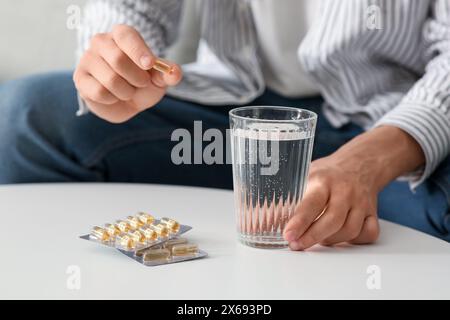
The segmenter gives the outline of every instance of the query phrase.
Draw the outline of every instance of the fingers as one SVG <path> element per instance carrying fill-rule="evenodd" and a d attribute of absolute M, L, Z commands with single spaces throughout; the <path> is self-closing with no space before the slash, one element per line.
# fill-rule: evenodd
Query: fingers
<path fill-rule="evenodd" d="M 329 190 L 317 180 L 309 182 L 304 196 L 296 210 L 295 214 L 288 222 L 284 231 L 284 239 L 289 242 L 294 241 L 301 237 L 304 233 L 324 210 L 327 204 L 329 196 Z"/>
<path fill-rule="evenodd" d="M 334 234 L 341 229 L 345 222 L 349 211 L 349 208 L 345 201 L 345 197 L 338 193 L 333 193 L 330 198 L 327 208 L 323 215 L 313 223 L 303 235 L 297 240 L 290 242 L 289 245 L 292 250 L 304 250 L 320 242 Z"/>
<path fill-rule="evenodd" d="M 160 101 L 165 94 L 167 86 L 172 86 L 178 84 L 182 77 L 182 70 L 176 63 L 161 60 L 170 72 L 162 73 L 152 69 L 156 60 L 152 52 L 138 32 L 134 28 L 124 25 L 117 25 L 110 34 L 97 34 L 92 38 L 90 49 L 84 53 L 74 74 L 74 81 L 80 95 L 87 103 L 93 112 L 102 118 L 115 123 L 126 121 L 138 113 L 151 107 Z"/>
<path fill-rule="evenodd" d="M 134 106 L 130 104 L 125 104 L 122 102 L 118 102 L 108 105 L 103 104 L 89 99 L 90 98 L 84 98 L 85 101 L 89 106 L 90 111 L 95 114 L 99 117 L 108 121 L 112 123 L 122 123 L 130 119 L 135 116 L 138 112 Z"/>
<path fill-rule="evenodd" d="M 139 112 L 143 111 L 155 105 L 162 99 L 166 92 L 165 87 L 159 87 L 154 85 L 152 81 L 147 88 L 142 89 L 138 89 L 133 99 L 134 104 Z"/>
<path fill-rule="evenodd" d="M 113 123 L 121 123 L 127 121 L 141 112 L 156 104 L 161 100 L 165 93 L 165 89 L 156 86 L 150 83 L 149 87 L 136 90 L 136 93 L 132 100 L 125 102 L 116 100 L 116 102 L 111 104 L 103 104 L 84 97 L 83 98 L 89 106 L 89 109 L 95 114 L 101 118 Z"/>
<path fill-rule="evenodd" d="M 112 33 L 113 39 L 119 48 L 138 66 L 143 70 L 150 70 L 155 62 L 155 58 L 153 54 L 138 31 L 131 27 L 126 25 L 116 25 L 113 29 Z"/>
<path fill-rule="evenodd" d="M 150 80 L 150 76 L 147 71 L 143 70 L 130 59 L 117 45 L 110 34 L 98 34 L 92 39 L 91 50 L 101 56 L 111 68 L 131 85 L 135 87 L 142 88 L 147 86 Z"/>
<path fill-rule="evenodd" d="M 365 216 L 366 216 L 365 212 L 361 212 L 362 209 L 351 209 L 343 226 L 340 230 L 331 236 L 322 241 L 321 244 L 326 245 L 331 245 L 343 242 L 351 241 L 359 236 L 363 227 L 363 224 L 365 220 Z"/>
<path fill-rule="evenodd" d="M 369 215 L 365 220 L 361 231 L 359 235 L 354 239 L 350 241 L 349 242 L 353 244 L 367 244 L 375 242 L 378 239 L 380 232 L 379 224 L 378 219 L 375 215 Z"/>
<path fill-rule="evenodd" d="M 118 25 L 113 28 L 112 36 L 109 34 L 98 34 L 91 40 L 91 50 L 104 59 L 109 66 L 132 86 L 142 88 L 147 86 L 151 75 L 157 78 L 153 81 L 158 87 L 172 86 L 176 85 L 181 81 L 182 75 L 182 70 L 177 64 L 161 59 L 157 59 L 150 50 L 141 36 L 134 28 L 124 25 Z M 162 73 L 151 69 L 156 61 L 160 61 L 164 66 L 165 64 L 170 72 Z M 150 57 L 151 63 L 143 62 L 142 60 Z"/>
<path fill-rule="evenodd" d="M 84 100 L 88 99 L 106 105 L 110 105 L 120 101 L 112 94 L 99 82 L 91 75 L 79 69 L 74 75 L 74 81 L 78 91 L 79 91 L 80 95 Z"/>
<path fill-rule="evenodd" d="M 111 93 L 120 100 L 127 101 L 131 99 L 135 93 L 136 89 L 132 86 L 111 68 L 100 56 L 96 56 L 95 54 L 87 52 L 83 58 L 81 62 L 81 68 L 85 63 L 89 65 L 89 73 L 96 79 Z"/>
<path fill-rule="evenodd" d="M 152 84 L 157 87 L 160 88 L 166 88 L 167 86 L 167 84 L 164 79 L 164 74 L 154 69 L 153 69 L 149 71 L 149 72 L 151 79 Z"/>

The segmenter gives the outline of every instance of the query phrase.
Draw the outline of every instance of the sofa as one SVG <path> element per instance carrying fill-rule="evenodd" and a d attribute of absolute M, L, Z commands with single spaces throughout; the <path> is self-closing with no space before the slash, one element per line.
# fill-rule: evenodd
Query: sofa
<path fill-rule="evenodd" d="M 0 83 L 30 74 L 54 70 L 69 69 L 73 68 L 75 64 L 76 30 L 72 30 L 67 27 L 68 9 L 74 5 L 82 7 L 87 0 L 14 0 L 14 1 L 0 1 L 0 49 Z M 170 57 L 180 63 L 192 61 L 195 57 L 199 26 L 193 17 L 196 0 L 185 0 L 185 8 L 179 40 L 169 52 Z"/>

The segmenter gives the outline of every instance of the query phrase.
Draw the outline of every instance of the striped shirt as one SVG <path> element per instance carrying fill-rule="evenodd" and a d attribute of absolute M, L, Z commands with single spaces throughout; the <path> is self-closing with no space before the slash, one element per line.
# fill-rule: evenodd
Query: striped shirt
<path fill-rule="evenodd" d="M 313 23 L 304 40 L 299 44 L 298 57 L 307 73 L 318 87 L 325 100 L 324 113 L 328 120 L 337 128 L 351 121 L 367 129 L 383 125 L 391 125 L 403 129 L 416 139 L 424 151 L 426 163 L 423 168 L 406 176 L 413 188 L 425 180 L 450 152 L 450 0 L 323 0 L 320 17 Z M 197 62 L 183 66 L 185 76 L 180 85 L 169 90 L 170 95 L 189 101 L 212 105 L 241 105 L 251 101 L 263 93 L 266 88 L 258 48 L 257 37 L 250 2 L 256 0 L 197 0 L 201 25 L 201 36 Z M 79 55 L 88 48 L 90 38 L 96 33 L 110 31 L 113 25 L 123 23 L 133 26 L 140 32 L 155 54 L 162 56 L 177 36 L 183 0 L 90 0 L 86 6 L 83 24 L 79 31 Z M 80 103 L 81 112 L 86 111 L 85 104 Z M 296 30 L 285 30 L 292 33 Z"/>

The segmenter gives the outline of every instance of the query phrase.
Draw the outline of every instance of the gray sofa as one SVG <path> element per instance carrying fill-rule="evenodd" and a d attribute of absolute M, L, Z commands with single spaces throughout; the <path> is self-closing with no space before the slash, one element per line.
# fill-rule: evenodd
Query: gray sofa
<path fill-rule="evenodd" d="M 0 83 L 15 78 L 34 73 L 73 68 L 75 61 L 76 31 L 67 28 L 68 8 L 72 5 L 82 6 L 87 0 L 10 0 L 0 2 Z M 181 63 L 191 61 L 195 57 L 196 43 L 198 36 L 198 26 L 193 18 L 195 0 L 185 0 L 186 8 L 182 26 L 180 39 L 171 51 L 169 56 Z"/>

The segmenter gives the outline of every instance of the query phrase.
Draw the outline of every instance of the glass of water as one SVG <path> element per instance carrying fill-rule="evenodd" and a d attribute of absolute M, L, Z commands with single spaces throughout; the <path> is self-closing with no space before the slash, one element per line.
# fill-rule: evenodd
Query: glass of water
<path fill-rule="evenodd" d="M 231 144 L 236 218 L 239 241 L 250 246 L 264 248 L 278 248 L 285 247 L 289 244 L 283 239 L 283 230 L 303 195 L 306 185 L 312 152 L 317 116 L 314 112 L 298 108 L 270 106 L 251 106 L 230 110 Z"/>

